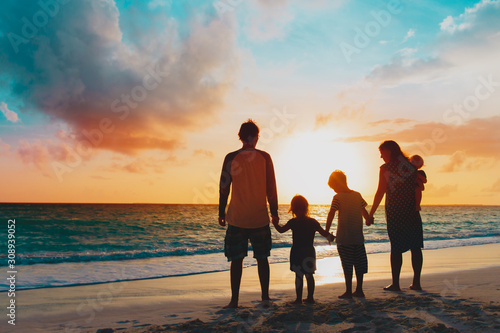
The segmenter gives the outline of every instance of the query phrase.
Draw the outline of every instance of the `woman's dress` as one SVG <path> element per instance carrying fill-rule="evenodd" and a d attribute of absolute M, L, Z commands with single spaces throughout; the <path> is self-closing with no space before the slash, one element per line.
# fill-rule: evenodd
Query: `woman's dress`
<path fill-rule="evenodd" d="M 423 248 L 423 233 L 422 222 L 420 214 L 416 207 L 415 187 L 417 172 L 416 168 L 408 161 L 402 157 L 395 161 L 391 161 L 381 166 L 382 172 L 387 181 L 385 208 L 388 234 L 391 244 L 391 253 L 403 253 L 411 249 L 418 249 Z"/>

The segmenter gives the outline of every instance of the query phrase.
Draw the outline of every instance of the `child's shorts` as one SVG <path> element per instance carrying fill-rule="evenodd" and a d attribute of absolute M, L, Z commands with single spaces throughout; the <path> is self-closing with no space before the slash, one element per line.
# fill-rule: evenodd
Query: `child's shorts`
<path fill-rule="evenodd" d="M 270 256 L 270 251 L 272 246 L 271 233 L 269 225 L 259 228 L 252 229 L 248 228 L 242 228 L 230 225 L 228 225 L 225 238 L 225 245 L 224 249 L 225 255 L 229 261 L 241 259 L 248 255 L 248 240 L 250 240 L 252 247 L 255 259 L 264 259 Z"/>
<path fill-rule="evenodd" d="M 365 248 L 364 244 L 357 244 L 355 245 L 337 245 L 337 249 L 339 254 L 344 272 L 344 274 L 351 274 L 352 276 L 354 266 L 357 274 L 364 274 L 368 272 L 368 268 L 367 257 Z"/>

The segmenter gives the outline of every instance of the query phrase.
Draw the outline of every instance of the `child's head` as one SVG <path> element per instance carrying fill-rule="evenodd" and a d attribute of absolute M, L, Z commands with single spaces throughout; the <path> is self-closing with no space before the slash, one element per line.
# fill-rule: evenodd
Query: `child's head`
<path fill-rule="evenodd" d="M 292 198 L 291 202 L 289 212 L 292 212 L 293 216 L 298 217 L 303 217 L 308 215 L 308 206 L 309 206 L 308 202 L 306 198 L 300 195 L 296 195 Z"/>
<path fill-rule="evenodd" d="M 424 161 L 422 157 L 418 155 L 412 155 L 410 158 L 410 162 L 418 169 L 419 169 L 424 165 Z"/>
<path fill-rule="evenodd" d="M 339 170 L 335 170 L 330 176 L 328 181 L 328 185 L 336 192 L 338 193 L 344 191 L 349 190 L 347 183 L 346 176 L 343 172 Z"/>

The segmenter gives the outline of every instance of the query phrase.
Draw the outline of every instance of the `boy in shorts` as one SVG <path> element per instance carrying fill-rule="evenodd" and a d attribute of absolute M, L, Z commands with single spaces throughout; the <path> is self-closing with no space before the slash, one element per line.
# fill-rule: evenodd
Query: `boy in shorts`
<path fill-rule="evenodd" d="M 368 267 L 366 252 L 364 244 L 363 227 L 363 217 L 365 218 L 367 226 L 373 224 L 373 220 L 369 215 L 365 208 L 367 204 L 360 194 L 348 188 L 345 175 L 342 171 L 336 170 L 330 176 L 328 184 L 337 194 L 334 196 L 328 216 L 325 228 L 328 233 L 337 210 L 339 213 L 337 229 L 335 238 L 344 273 L 345 278 L 346 292 L 338 297 L 340 298 L 365 297 L 362 287 L 363 281 L 363 275 L 367 273 Z M 353 266 L 356 271 L 357 288 L 353 294 L 352 290 L 352 282 Z"/>

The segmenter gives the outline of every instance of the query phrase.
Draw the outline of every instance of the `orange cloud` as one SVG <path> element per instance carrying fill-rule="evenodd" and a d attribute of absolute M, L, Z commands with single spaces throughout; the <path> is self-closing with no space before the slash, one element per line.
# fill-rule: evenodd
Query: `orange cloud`
<path fill-rule="evenodd" d="M 344 105 L 339 109 L 334 111 L 327 114 L 317 114 L 315 120 L 315 128 L 317 129 L 325 126 L 332 122 L 337 122 L 341 121 L 362 119 L 365 113 L 366 109 L 366 103 L 353 103 L 350 105 Z"/>
<path fill-rule="evenodd" d="M 197 157 L 201 157 L 212 158 L 214 157 L 214 153 L 211 151 L 202 149 L 198 149 L 194 151 L 193 156 Z"/>
<path fill-rule="evenodd" d="M 444 172 L 453 172 L 461 168 L 466 160 L 466 156 L 464 152 L 462 151 L 457 151 L 451 156 L 449 160 L 446 164 L 442 166 L 441 171 Z"/>
<path fill-rule="evenodd" d="M 358 142 L 362 141 L 375 142 L 381 142 L 385 140 L 394 140 L 402 144 L 403 148 L 412 154 L 418 153 L 423 156 L 438 155 L 454 155 L 458 150 L 471 157 L 482 157 L 500 159 L 500 122 L 500 116 L 478 119 L 472 119 L 466 122 L 462 125 L 449 125 L 436 122 L 420 123 L 414 125 L 406 129 L 366 136 L 353 137 L 345 140 L 348 142 Z"/>
<path fill-rule="evenodd" d="M 167 171 L 166 167 L 172 165 L 181 165 L 185 162 L 177 160 L 179 159 L 176 156 L 172 155 L 162 157 L 154 156 L 142 156 L 137 158 L 131 159 L 127 158 L 121 159 L 116 159 L 107 170 L 111 172 L 126 172 L 139 174 L 162 173 Z"/>
<path fill-rule="evenodd" d="M 44 176 L 52 177 L 53 173 L 49 171 L 49 164 L 54 161 L 71 163 L 75 158 L 75 154 L 72 148 L 65 143 L 54 143 L 50 140 L 35 140 L 33 144 L 25 140 L 21 140 L 16 149 L 17 156 L 21 159 L 22 162 L 28 165 L 32 165 L 37 169 L 41 171 Z"/>
<path fill-rule="evenodd" d="M 391 119 L 381 120 L 373 122 L 368 123 L 369 126 L 373 126 L 374 127 L 382 125 L 403 125 L 413 123 L 416 121 L 414 120 L 402 118 L 397 118 L 395 119 Z"/>
<path fill-rule="evenodd" d="M 484 189 L 485 191 L 492 192 L 500 192 L 500 179 L 499 177 L 491 186 Z"/>

